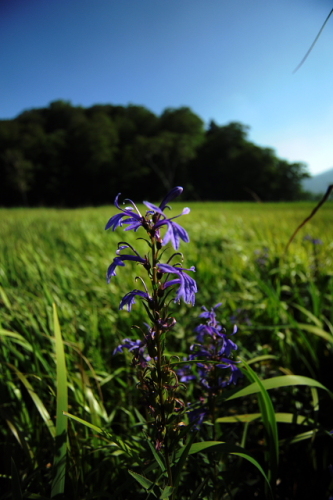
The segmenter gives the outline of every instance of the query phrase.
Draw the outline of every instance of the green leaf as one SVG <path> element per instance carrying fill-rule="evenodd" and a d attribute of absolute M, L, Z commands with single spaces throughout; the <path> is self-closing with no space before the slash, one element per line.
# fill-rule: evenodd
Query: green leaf
<path fill-rule="evenodd" d="M 12 486 L 12 499 L 15 500 L 22 500 L 22 493 L 20 483 L 20 478 L 14 461 L 12 457 L 11 460 L 11 466 Z"/>
<path fill-rule="evenodd" d="M 292 414 L 293 413 L 275 413 L 275 418 L 277 422 L 282 423 L 286 423 L 293 424 L 295 423 L 299 425 L 306 425 L 313 424 L 314 421 L 305 416 Z M 254 421 L 262 418 L 262 413 L 254 413 L 252 414 L 246 414 L 236 415 L 225 417 L 221 417 L 216 419 L 216 423 L 228 423 L 241 422 L 245 423 Z"/>
<path fill-rule="evenodd" d="M 270 360 L 273 360 L 277 359 L 277 356 L 271 355 L 263 355 L 250 359 L 252 360 L 247 361 L 247 362 L 249 365 L 252 364 L 259 362 Z"/>
<path fill-rule="evenodd" d="M 67 442 L 67 419 L 64 413 L 68 408 L 67 374 L 64 347 L 59 322 L 55 303 L 53 305 L 53 315 L 54 323 L 55 345 L 56 363 L 57 379 L 57 399 L 56 422 L 56 438 L 55 436 L 56 446 L 54 464 L 55 473 L 52 484 L 51 495 L 51 499 L 57 495 L 63 495 L 65 486 L 66 468 Z"/>
<path fill-rule="evenodd" d="M 260 472 L 262 474 L 268 485 L 270 487 L 268 479 L 264 471 L 258 462 L 252 457 L 246 453 L 244 449 L 238 446 L 223 442 L 217 441 L 206 441 L 204 442 L 199 442 L 192 445 L 189 454 L 193 454 L 207 450 L 208 451 L 215 451 L 217 450 L 223 453 L 225 453 L 239 456 L 247 460 L 255 466 Z"/>
<path fill-rule="evenodd" d="M 289 444 L 297 443 L 304 440 L 312 438 L 317 431 L 318 430 L 314 429 L 303 433 L 301 433 L 295 436 L 291 439 L 286 439 L 281 441 L 281 444 L 286 442 Z"/>
<path fill-rule="evenodd" d="M 15 366 L 8 363 L 8 365 L 16 374 L 23 384 L 27 390 L 36 407 L 42 418 L 46 424 L 49 431 L 52 437 L 55 438 L 56 434 L 56 428 L 55 428 L 52 420 L 48 411 L 39 397 L 25 375 L 20 372 Z"/>
<path fill-rule="evenodd" d="M 296 375 L 285 375 L 263 380 L 261 382 L 264 388 L 267 390 L 283 387 L 298 385 L 305 385 L 311 387 L 317 387 L 325 390 L 331 392 L 319 382 L 313 379 L 307 377 Z M 244 388 L 239 391 L 225 400 L 232 400 L 237 398 L 246 396 L 260 392 L 259 384 L 255 382 Z"/>
<path fill-rule="evenodd" d="M 149 480 L 143 476 L 133 471 L 129 470 L 128 469 L 129 474 L 147 491 L 151 490 L 151 491 L 156 498 L 156 496 L 152 489 L 154 487 L 154 483 Z"/>
<path fill-rule="evenodd" d="M 91 429 L 95 432 L 106 436 L 111 437 L 111 436 L 108 432 L 97 426 L 81 418 L 67 412 L 63 412 L 64 415 L 76 421 L 81 424 L 82 424 Z M 108 443 L 112 445 L 118 446 L 114 441 L 113 443 Z"/>
<path fill-rule="evenodd" d="M 178 460 L 174 467 L 174 473 L 173 471 L 174 481 L 174 486 L 178 488 L 179 480 L 180 482 L 181 472 L 183 467 L 190 452 L 195 435 L 193 432 L 192 435 L 189 440 L 188 444 L 184 447 L 178 452 L 177 457 Z"/>
<path fill-rule="evenodd" d="M 11 305 L 9 300 L 7 296 L 5 291 L 1 285 L 0 287 L 0 296 L 4 304 L 9 310 L 11 309 Z"/>
<path fill-rule="evenodd" d="M 7 338 L 11 340 L 13 342 L 20 345 L 21 346 L 25 349 L 31 352 L 33 351 L 33 348 L 31 344 L 21 335 L 15 332 L 12 332 L 5 329 L 0 328 L 0 339 L 3 341 Z M 18 351 L 12 349 L 12 352 L 15 352 L 15 354 L 18 358 L 20 357 L 20 353 L 18 353 Z M 23 361 L 24 357 L 22 357 Z"/>
<path fill-rule="evenodd" d="M 219 441 L 205 441 L 201 442 L 198 442 L 191 445 L 190 449 L 189 454 L 194 454 L 200 452 L 201 452 L 212 447 L 214 447 L 218 446 L 220 449 L 223 448 L 223 452 L 226 447 L 230 447 L 227 443 Z M 228 448 L 227 452 L 229 452 L 229 448 Z"/>
<path fill-rule="evenodd" d="M 24 432 L 21 432 L 21 431 L 14 422 L 6 418 L 6 422 L 12 433 L 22 448 L 25 454 L 29 461 L 29 466 L 33 469 L 35 460 L 33 452 L 26 437 Z"/>
<path fill-rule="evenodd" d="M 208 482 L 209 480 L 209 475 L 207 475 L 205 479 L 201 482 L 193 493 L 190 498 L 190 500 L 196 500 L 202 498 L 202 497 L 198 495 L 201 495 L 201 492 Z"/>
<path fill-rule="evenodd" d="M 261 413 L 253 413 L 251 414 L 243 414 L 224 417 L 220 417 L 216 419 L 216 423 L 230 423 L 243 422 L 241 423 L 251 422 L 256 420 L 261 419 Z"/>
<path fill-rule="evenodd" d="M 158 464 L 163 472 L 167 471 L 166 470 L 166 469 L 162 455 L 156 450 L 152 443 L 148 440 L 148 444 L 155 459 Z"/>
<path fill-rule="evenodd" d="M 170 486 L 166 486 L 163 491 L 160 497 L 161 500 L 164 499 L 168 498 L 173 494 L 174 488 Z"/>
<path fill-rule="evenodd" d="M 248 379 L 256 384 L 259 388 L 258 401 L 262 416 L 262 420 L 265 428 L 266 436 L 266 440 L 268 448 L 267 452 L 264 454 L 269 465 L 269 479 L 272 486 L 276 484 L 279 456 L 279 448 L 278 431 L 274 408 L 268 393 L 261 380 L 258 376 L 247 363 L 243 361 L 245 368 L 244 372 Z"/>
<path fill-rule="evenodd" d="M 258 469 L 265 479 L 268 486 L 270 487 L 269 480 L 261 466 L 255 459 L 246 453 L 238 452 L 233 452 L 230 454 L 243 458 L 251 463 Z"/>
<path fill-rule="evenodd" d="M 87 421 L 69 413 L 65 411 L 64 410 L 63 414 L 68 417 L 90 428 L 96 432 L 99 433 L 103 434 L 103 429 L 94 425 Z"/>
<path fill-rule="evenodd" d="M 21 335 L 15 332 L 12 332 L 8 330 L 0 328 L 0 335 L 5 337 L 9 337 L 20 340 L 23 343 L 28 343 L 25 338 Z"/>
<path fill-rule="evenodd" d="M 332 334 L 329 333 L 324 330 L 318 326 L 305 324 L 297 323 L 297 327 L 302 330 L 304 330 L 317 336 L 322 338 L 328 342 L 332 344 L 333 344 L 333 338 Z"/>
<path fill-rule="evenodd" d="M 294 302 L 290 305 L 295 308 L 296 308 L 300 311 L 306 316 L 307 316 L 310 321 L 311 321 L 320 328 L 322 328 L 322 323 L 320 319 L 316 317 L 312 312 L 307 309 L 301 306 L 301 305 Z M 303 327 L 303 324 L 297 323 L 297 325 Z M 310 325 L 306 325 L 304 326 L 308 326 Z"/>

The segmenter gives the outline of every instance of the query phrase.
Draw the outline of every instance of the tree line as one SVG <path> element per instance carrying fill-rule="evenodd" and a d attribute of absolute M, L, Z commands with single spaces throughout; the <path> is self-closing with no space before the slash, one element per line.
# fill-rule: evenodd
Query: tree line
<path fill-rule="evenodd" d="M 183 185 L 187 199 L 197 200 L 244 201 L 250 200 L 273 201 L 291 201 L 302 198 L 301 181 L 308 176 L 304 163 L 291 163 L 277 157 L 273 149 L 260 147 L 248 141 L 248 127 L 236 121 L 219 127 L 213 120 L 205 129 L 203 120 L 188 107 L 168 108 L 159 116 L 142 106 L 95 105 L 91 107 L 72 106 L 70 102 L 54 101 L 46 108 L 26 110 L 12 120 L 0 120 L 0 206 L 65 206 L 69 207 L 110 204 L 119 190 L 128 198 L 144 198 L 154 200 L 161 198 L 174 185 Z"/>

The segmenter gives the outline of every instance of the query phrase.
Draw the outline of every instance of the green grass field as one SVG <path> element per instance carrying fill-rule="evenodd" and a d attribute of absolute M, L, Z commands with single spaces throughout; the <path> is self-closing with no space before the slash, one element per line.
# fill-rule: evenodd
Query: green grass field
<path fill-rule="evenodd" d="M 68 424 L 69 455 L 66 480 L 66 498 L 146 498 L 145 494 L 129 485 L 127 491 L 121 489 L 128 479 L 127 468 L 139 468 L 138 455 L 143 453 L 140 401 L 129 355 L 113 356 L 113 350 L 125 337 L 138 337 L 138 330 L 130 327 L 145 322 L 145 310 L 138 299 L 131 313 L 118 310 L 120 298 L 138 285 L 133 279 L 142 272 L 134 263 L 126 263 L 108 285 L 105 279 L 106 269 L 114 257 L 118 241 L 130 242 L 142 254 L 147 247 L 140 232 L 134 233 L 104 231 L 105 224 L 116 211 L 114 206 L 71 210 L 33 209 L 0 209 L 0 322 L 1 396 L 0 467 L 1 498 L 48 498 L 56 492 L 52 472 L 57 421 L 56 414 L 57 389 L 56 364 L 59 360 L 54 339 L 54 303 L 58 314 L 65 350 L 68 378 L 68 412 L 110 432 L 112 439 L 72 420 Z M 193 332 L 202 305 L 210 307 L 222 301 L 220 320 L 230 331 L 235 322 L 238 326 L 237 341 L 241 358 L 250 361 L 262 357 L 251 365 L 261 378 L 293 374 L 311 377 L 333 392 L 333 224 L 333 203 L 325 204 L 310 222 L 300 230 L 285 254 L 285 246 L 294 231 L 315 206 L 311 202 L 294 204 L 208 203 L 190 203 L 191 213 L 180 219 L 190 236 L 190 244 L 181 243 L 185 267 L 195 266 L 198 286 L 197 303 L 194 307 L 175 304 L 173 311 L 178 323 L 168 344 L 169 352 L 185 357 L 194 338 Z M 294 387 L 273 390 L 272 400 L 275 412 L 288 412 L 296 415 L 292 425 L 280 424 L 281 457 L 277 498 L 300 498 L 310 491 L 318 498 L 326 498 L 330 481 L 328 465 L 333 462 L 332 439 L 326 432 L 332 429 L 332 400 L 324 390 Z M 258 444 L 263 440 L 262 425 L 246 424 L 246 437 L 243 423 L 228 423 L 226 437 L 251 448 L 263 467 L 269 470 L 269 461 Z M 229 498 L 255 498 L 255 492 L 265 495 L 261 481 L 247 467 L 243 475 L 244 485 Z M 259 411 L 256 401 L 250 398 L 233 406 L 221 407 L 219 416 Z M 296 425 L 297 414 L 307 415 L 315 424 L 308 428 Z M 178 215 L 186 203 L 172 203 L 172 214 Z M 186 476 L 189 481 L 194 466 L 190 460 Z M 287 473 L 288 465 L 292 464 L 294 474 L 291 479 Z M 307 431 L 305 439 L 291 440 Z"/>

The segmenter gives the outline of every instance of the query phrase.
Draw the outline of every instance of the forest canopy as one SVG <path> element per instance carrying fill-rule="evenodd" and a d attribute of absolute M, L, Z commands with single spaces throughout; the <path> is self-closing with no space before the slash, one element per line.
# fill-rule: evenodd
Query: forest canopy
<path fill-rule="evenodd" d="M 213 121 L 205 128 L 203 120 L 188 107 L 166 108 L 159 117 L 143 106 L 96 105 L 86 108 L 62 100 L 53 102 L 46 108 L 27 110 L 12 120 L 0 120 L 0 206 L 65 206 L 69 207 L 111 204 L 119 191 L 131 198 L 142 197 L 153 200 L 163 197 L 164 193 L 175 185 L 183 185 L 188 200 L 235 201 L 294 201 L 302 198 L 301 181 L 309 175 L 303 162 L 291 163 L 277 157 L 273 149 L 260 147 L 248 141 L 248 127 L 235 121 L 221 127 Z"/>

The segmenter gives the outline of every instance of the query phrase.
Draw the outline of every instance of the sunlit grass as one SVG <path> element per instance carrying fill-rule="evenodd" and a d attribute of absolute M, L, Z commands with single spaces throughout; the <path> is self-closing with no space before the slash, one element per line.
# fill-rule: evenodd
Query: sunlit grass
<path fill-rule="evenodd" d="M 94 477 L 94 488 L 102 488 L 111 480 L 99 466 L 106 448 L 114 480 L 118 483 L 127 476 L 121 469 L 123 463 L 132 463 L 127 449 L 128 429 L 138 425 L 134 408 L 137 403 L 136 381 L 130 371 L 130 357 L 113 357 L 113 350 L 123 338 L 139 335 L 131 326 L 145 322 L 144 311 L 138 300 L 131 313 L 118 310 L 120 298 L 138 285 L 133 278 L 142 271 L 139 266 L 128 262 L 107 285 L 105 279 L 106 270 L 113 258 L 118 241 L 129 241 L 142 254 L 148 250 L 140 232 L 104 231 L 105 224 L 117 210 L 112 206 L 75 210 L 27 209 L 0 210 L 0 321 L 1 392 L 3 404 L 0 409 L 4 424 L 0 444 L 2 452 L 11 443 L 16 468 L 30 467 L 31 484 L 39 484 L 45 495 L 49 494 L 46 485 L 52 481 L 39 476 L 36 471 L 52 462 L 52 437 L 40 412 L 42 407 L 55 423 L 56 401 L 56 362 L 53 343 L 54 329 L 53 302 L 57 308 L 66 354 L 69 394 L 69 412 L 98 426 L 113 429 L 120 440 L 116 448 L 74 423 L 69 424 L 70 455 L 70 474 L 81 479 L 90 474 Z M 263 377 L 294 374 L 312 377 L 333 390 L 329 369 L 332 363 L 333 315 L 332 305 L 333 293 L 333 204 L 327 203 L 298 234 L 286 254 L 285 247 L 293 231 L 313 209 L 313 204 L 189 203 L 173 203 L 171 215 L 178 215 L 186 204 L 191 208 L 191 214 L 182 217 L 181 223 L 190 234 L 190 245 L 182 244 L 180 249 L 184 254 L 184 267 L 195 266 L 199 291 L 195 308 L 175 304 L 173 311 L 177 324 L 171 344 L 177 353 L 185 355 L 193 338 L 193 329 L 201 305 L 211 306 L 222 301 L 222 320 L 229 329 L 234 322 L 239 326 L 238 341 L 241 356 L 249 361 L 255 356 L 271 356 L 272 361 L 257 364 L 256 369 Z M 274 411 L 290 411 L 281 395 Z M 295 391 L 293 396 L 301 409 L 306 408 L 305 399 Z M 306 235 L 322 240 L 321 246 L 304 239 Z M 136 435 L 130 435 L 138 451 L 142 445 Z M 11 476 L 10 462 L 0 474 Z M 43 473 L 52 475 L 46 467 Z M 44 438 L 45 446 L 39 444 Z"/>

